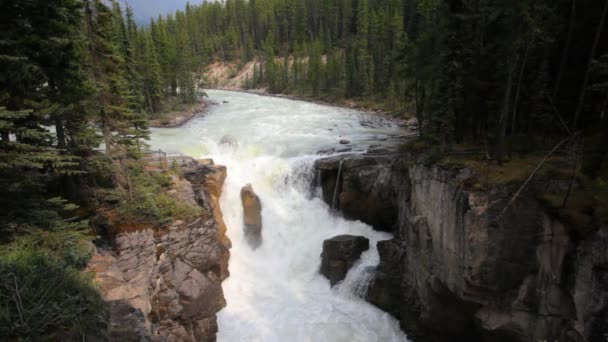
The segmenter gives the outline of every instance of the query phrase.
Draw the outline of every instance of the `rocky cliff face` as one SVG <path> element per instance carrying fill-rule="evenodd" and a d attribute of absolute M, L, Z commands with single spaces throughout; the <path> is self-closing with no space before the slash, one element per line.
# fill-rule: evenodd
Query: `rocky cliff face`
<path fill-rule="evenodd" d="M 593 235 L 581 241 L 571 238 L 567 227 L 547 214 L 535 195 L 539 187 L 547 188 L 543 181 L 533 185 L 519 197 L 500 219 L 495 220 L 516 188 L 502 185 L 484 192 L 467 188 L 468 180 L 475 175 L 468 169 L 451 170 L 436 166 L 428 167 L 407 160 L 365 156 L 343 161 L 342 174 L 338 177 L 339 161 L 335 159 L 318 161 L 324 198 L 329 204 L 336 187 L 339 200 L 336 205 L 347 217 L 361 220 L 381 229 L 393 231 L 394 239 L 377 243 L 381 261 L 367 295 L 369 301 L 397 317 L 410 338 L 415 340 L 452 341 L 458 339 L 495 341 L 604 341 L 608 332 L 608 227 L 603 227 Z"/>
<path fill-rule="evenodd" d="M 187 182 L 179 182 L 179 195 L 206 208 L 206 213 L 214 213 L 208 217 L 200 217 L 192 222 L 175 221 L 170 226 L 161 229 L 143 228 L 136 231 L 116 235 L 114 249 L 100 249 L 90 262 L 89 268 L 94 271 L 103 296 L 110 303 L 111 319 L 109 326 L 110 339 L 118 341 L 214 341 L 217 330 L 216 313 L 226 305 L 222 290 L 221 283 L 228 275 L 228 265 L 230 241 L 225 235 L 225 226 L 222 219 L 218 201 L 226 172 L 226 167 L 213 165 L 201 165 L 195 163 L 183 170 Z"/>

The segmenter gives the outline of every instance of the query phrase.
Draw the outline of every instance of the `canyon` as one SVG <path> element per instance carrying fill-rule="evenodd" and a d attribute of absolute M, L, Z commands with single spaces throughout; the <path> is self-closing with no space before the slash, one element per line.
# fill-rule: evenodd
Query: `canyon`
<path fill-rule="evenodd" d="M 332 204 L 348 218 L 365 222 L 380 230 L 392 232 L 394 239 L 377 242 L 380 262 L 366 295 L 367 300 L 398 318 L 408 337 L 416 341 L 482 340 L 487 341 L 604 341 L 608 330 L 608 227 L 604 226 L 582 239 L 574 236 L 567 225 L 554 218 L 539 201 L 537 195 L 567 186 L 567 182 L 540 176 L 499 216 L 520 184 L 507 184 L 481 190 L 470 185 L 478 175 L 468 167 L 454 168 L 423 164 L 410 154 L 397 155 L 390 155 L 358 155 L 323 159 L 316 162 L 325 203 Z"/>
<path fill-rule="evenodd" d="M 570 226 L 556 218 L 541 201 L 540 193 L 561 193 L 568 182 L 543 175 L 535 178 L 512 203 L 508 203 L 521 184 L 511 182 L 488 187 L 476 186 L 480 175 L 471 167 L 425 163 L 397 145 L 409 134 L 407 126 L 400 127 L 384 119 L 353 110 L 284 99 L 223 91 L 208 91 L 212 100 L 219 104 L 181 128 L 153 129 L 151 146 L 173 153 L 211 158 L 224 167 L 207 162 L 184 164 L 184 182 L 180 182 L 179 195 L 212 213 L 193 222 L 173 222 L 161 231 L 146 229 L 116 235 L 114 247 L 99 251 L 91 263 L 105 298 L 112 304 L 112 335 L 131 340 L 233 341 L 237 340 L 294 341 L 324 340 L 341 341 L 603 341 L 608 330 L 608 226 L 582 237 L 573 233 Z M 248 235 L 250 226 L 257 234 L 253 241 Z"/>

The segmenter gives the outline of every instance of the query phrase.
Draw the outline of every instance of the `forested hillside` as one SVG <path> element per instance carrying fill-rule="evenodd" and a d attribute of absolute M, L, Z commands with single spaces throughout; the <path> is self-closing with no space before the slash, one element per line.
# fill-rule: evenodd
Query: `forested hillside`
<path fill-rule="evenodd" d="M 342 0 L 229 0 L 224 2 L 207 2 L 199 6 L 188 6 L 184 11 L 152 21 L 148 30 L 157 49 L 164 75 L 172 75 L 171 67 L 178 64 L 170 51 L 181 51 L 176 42 L 166 43 L 167 35 L 189 42 L 186 55 L 197 56 L 193 63 L 207 63 L 213 60 L 237 61 L 242 64 L 257 57 L 263 61 L 245 85 L 252 87 L 267 87 L 270 92 L 303 94 L 326 99 L 353 98 L 374 102 L 389 110 L 415 112 L 424 135 L 444 149 L 455 143 L 469 143 L 475 146 L 490 146 L 489 150 L 502 162 L 505 152 L 548 148 L 547 142 L 581 133 L 588 138 L 586 150 L 608 146 L 607 120 L 602 120 L 608 101 L 606 66 L 608 62 L 607 2 L 602 0 L 586 1 L 509 1 L 369 0 L 346 1 Z M 593 152 L 587 172 L 596 173 L 606 150 Z"/>

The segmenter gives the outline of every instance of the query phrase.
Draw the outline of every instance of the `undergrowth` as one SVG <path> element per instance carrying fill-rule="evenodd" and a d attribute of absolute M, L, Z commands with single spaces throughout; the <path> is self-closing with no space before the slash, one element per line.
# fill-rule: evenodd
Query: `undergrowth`
<path fill-rule="evenodd" d="M 161 226 L 177 219 L 184 219 L 189 220 L 201 215 L 202 208 L 179 201 L 167 193 L 173 188 L 173 181 L 169 172 L 152 172 L 145 170 L 143 166 L 139 163 L 132 163 L 127 166 L 126 172 L 128 176 L 131 189 L 123 193 L 118 211 L 119 217 L 121 222 L 127 222 L 135 224 L 151 224 L 157 226 Z M 176 167 L 172 173 L 180 176 L 181 170 Z"/>
<path fill-rule="evenodd" d="M 85 335 L 96 334 L 103 329 L 107 321 L 108 313 L 106 305 L 93 285 L 92 275 L 82 272 L 92 253 L 91 246 L 87 241 L 91 240 L 84 230 L 71 227 L 65 227 L 51 231 L 38 230 L 17 238 L 13 243 L 0 246 L 0 336 L 15 341 L 60 341 L 83 340 Z"/>

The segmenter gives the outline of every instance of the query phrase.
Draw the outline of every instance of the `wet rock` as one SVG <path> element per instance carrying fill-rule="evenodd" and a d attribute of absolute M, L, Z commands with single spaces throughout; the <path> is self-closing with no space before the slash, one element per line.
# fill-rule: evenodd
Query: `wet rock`
<path fill-rule="evenodd" d="M 225 103 L 223 104 L 226 104 L 230 102 L 225 100 L 221 102 Z"/>
<path fill-rule="evenodd" d="M 341 144 L 350 144 L 350 141 L 345 139 L 343 139 L 338 142 Z"/>
<path fill-rule="evenodd" d="M 381 259 L 385 261 L 379 265 L 376 270 L 376 274 L 369 287 L 366 299 L 373 304 L 381 308 L 397 317 L 401 315 L 402 311 L 400 307 L 402 300 L 400 289 L 401 260 L 403 253 L 398 240 L 392 239 L 393 240 L 380 241 L 376 244 Z"/>
<path fill-rule="evenodd" d="M 364 251 L 369 249 L 369 240 L 362 236 L 344 235 L 340 235 L 323 241 L 323 250 L 321 256 L 322 259 L 321 264 L 320 273 L 330 280 L 331 287 L 344 279 L 348 271 L 359 258 Z"/>
<path fill-rule="evenodd" d="M 336 152 L 335 148 L 329 148 L 325 149 L 319 150 L 316 152 L 316 154 L 321 155 L 328 155 Z"/>
<path fill-rule="evenodd" d="M 236 138 L 230 135 L 224 135 L 220 140 L 219 144 L 222 145 L 226 145 L 231 147 L 235 147 L 238 146 L 238 142 Z"/>
<path fill-rule="evenodd" d="M 418 129 L 418 121 L 416 117 L 411 117 L 413 118 L 408 119 L 403 123 L 403 127 L 413 131 Z"/>
<path fill-rule="evenodd" d="M 360 220 L 372 226 L 377 230 L 386 231 L 392 231 L 397 220 L 396 195 L 394 188 L 394 178 L 391 169 L 394 160 L 388 157 L 363 155 L 352 158 L 332 157 L 321 159 L 316 162 L 316 167 L 320 173 L 323 200 L 330 205 L 333 205 L 343 213 L 346 218 Z M 339 160 L 343 160 L 341 169 Z"/>
<path fill-rule="evenodd" d="M 241 189 L 241 197 L 244 213 L 244 230 L 245 238 L 249 245 L 254 249 L 260 246 L 262 242 L 262 231 L 261 202 L 258 196 L 253 190 L 251 184 L 248 184 Z"/>

